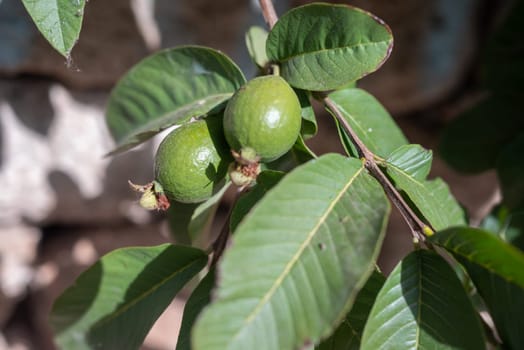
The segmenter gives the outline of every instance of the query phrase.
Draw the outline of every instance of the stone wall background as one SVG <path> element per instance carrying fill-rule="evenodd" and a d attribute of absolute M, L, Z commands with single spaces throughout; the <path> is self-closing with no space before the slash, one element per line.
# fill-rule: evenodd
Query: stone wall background
<path fill-rule="evenodd" d="M 254 73 L 243 42 L 244 31 L 252 24 L 265 25 L 254 0 L 114 0 L 110 1 L 92 0 L 87 2 L 82 33 L 69 63 L 53 51 L 37 31 L 19 0 L 0 0 L 0 349 L 55 349 L 46 318 L 53 300 L 78 274 L 106 252 L 121 246 L 158 244 L 169 240 L 162 217 L 145 212 L 136 203 L 136 196 L 128 188 L 127 179 L 143 184 L 151 179 L 154 149 L 160 137 L 128 153 L 112 158 L 103 157 L 113 146 L 104 121 L 104 110 L 110 88 L 133 64 L 158 49 L 183 44 L 200 44 L 222 50 L 236 61 L 249 77 Z M 477 54 L 500 8 L 507 2 L 435 0 L 425 1 L 409 0 L 373 1 L 339 1 L 363 7 L 383 18 L 393 29 L 396 44 L 391 58 L 378 72 L 364 79 L 361 86 L 373 93 L 391 112 L 412 142 L 435 149 L 440 129 L 459 111 L 474 100 Z M 491 172 L 468 178 L 448 169 L 436 156 L 432 175 L 444 177 L 450 184 L 453 192 L 466 207 L 474 220 L 479 218 L 497 197 L 496 177 Z M 185 294 L 181 294 L 163 316 L 147 339 L 144 349 L 170 349 L 174 348 L 173 330 L 179 325 Z M 381 264 L 388 272 L 399 256 L 410 249 L 410 238 L 406 227 L 395 212 L 392 216 Z M 310 145 L 319 153 L 338 150 L 329 119 L 319 116 L 320 132 Z M 280 0 L 276 2 L 277 13 L 310 1 Z"/>

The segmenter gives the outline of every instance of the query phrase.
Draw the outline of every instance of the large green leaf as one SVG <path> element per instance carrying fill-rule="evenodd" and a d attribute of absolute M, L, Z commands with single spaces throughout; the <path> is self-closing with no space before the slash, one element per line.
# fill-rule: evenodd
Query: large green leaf
<path fill-rule="evenodd" d="M 401 261 L 391 273 L 377 297 L 366 324 L 362 340 L 362 350 L 390 349 L 455 349 L 474 350 L 485 349 L 485 342 L 482 327 L 473 306 L 455 273 L 443 258 L 433 252 L 425 250 L 420 250 L 411 253 Z"/>
<path fill-rule="evenodd" d="M 424 181 L 431 170 L 432 156 L 432 152 L 416 144 L 411 144 L 402 146 L 389 155 L 386 161 L 389 166 L 393 166 L 399 169 L 402 169 L 405 174 L 417 181 Z"/>
<path fill-rule="evenodd" d="M 208 48 L 196 46 L 184 46 L 162 51 L 146 58 L 136 65 L 120 80 L 111 93 L 107 108 L 106 118 L 109 129 L 117 144 L 117 148 L 113 153 L 128 149 L 148 139 L 167 127 L 184 122 L 190 118 L 208 113 L 228 99 L 245 81 L 243 74 L 235 64 L 224 54 Z"/>
<path fill-rule="evenodd" d="M 449 251 L 462 262 L 472 263 L 502 278 L 519 286 L 524 290 L 524 253 L 495 236 L 483 230 L 469 227 L 452 228 L 439 232 L 430 238 L 430 241 L 443 247 Z"/>
<path fill-rule="evenodd" d="M 183 286 L 207 264 L 207 255 L 198 249 L 165 244 L 154 247 L 137 247 L 118 249 L 101 258 L 97 263 L 80 275 L 75 284 L 69 288 L 58 298 L 53 307 L 50 320 L 55 333 L 57 343 L 61 349 L 138 349 L 153 324 Z"/>
<path fill-rule="evenodd" d="M 85 4 L 85 0 L 22 0 L 23 4 L 41 33 L 52 46 L 55 49 L 66 58 L 70 57 L 71 50 L 79 38 L 83 17 Z"/>
<path fill-rule="evenodd" d="M 273 187 L 282 179 L 285 174 L 283 172 L 271 170 L 265 170 L 258 175 L 256 185 L 240 198 L 235 205 L 231 214 L 230 225 L 231 232 L 235 232 L 236 229 L 239 223 L 258 201 Z"/>
<path fill-rule="evenodd" d="M 443 134 L 439 150 L 441 155 L 451 166 L 460 171 L 471 173 L 481 172 L 495 167 L 497 159 L 504 147 L 521 133 L 524 128 L 524 119 L 522 115 L 522 96 L 493 94 L 476 105 L 449 124 Z"/>
<path fill-rule="evenodd" d="M 361 89 L 356 88 L 336 91 L 330 94 L 329 97 L 340 111 L 362 142 L 375 154 L 381 157 L 386 158 L 395 150 L 401 146 L 407 144 L 407 140 L 392 118 L 382 105 L 372 95 Z"/>
<path fill-rule="evenodd" d="M 497 161 L 497 172 L 503 195 L 503 202 L 511 209 L 519 208 L 524 210 L 524 128 L 522 134 L 509 145 L 503 149 Z"/>
<path fill-rule="evenodd" d="M 386 167 L 387 174 L 393 179 L 395 186 L 406 194 L 416 208 L 435 230 L 441 230 L 451 226 L 464 225 L 466 224 L 464 212 L 451 193 L 448 186 L 443 180 L 439 178 L 429 181 L 421 181 L 412 176 L 405 170 L 394 164 L 388 163 Z"/>
<path fill-rule="evenodd" d="M 191 295 L 185 304 L 181 326 L 178 337 L 176 350 L 191 350 L 191 330 L 198 316 L 202 310 L 211 300 L 211 291 L 215 283 L 215 269 L 211 269 L 207 274 L 200 282 Z"/>
<path fill-rule="evenodd" d="M 380 249 L 389 212 L 389 204 L 380 185 L 367 173 L 359 160 L 346 158 L 336 154 L 328 154 L 298 167 L 282 179 L 253 209 L 237 228 L 231 247 L 225 253 L 219 267 L 220 278 L 215 292 L 216 300 L 204 310 L 193 332 L 194 350 L 221 349 L 292 349 L 311 347 L 330 334 L 343 318 L 373 270 L 375 259 Z"/>
<path fill-rule="evenodd" d="M 439 245 L 450 251 L 457 260 L 464 266 L 488 308 L 506 348 L 511 349 L 524 349 L 524 336 L 522 332 L 522 324 L 524 324 L 524 270 L 524 253 L 490 233 L 479 229 L 463 227 L 465 228 L 452 228 L 438 233 L 430 238 L 431 242 Z"/>
<path fill-rule="evenodd" d="M 368 74 L 378 69 L 388 58 L 393 46 L 393 37 L 390 29 L 383 21 L 371 14 L 360 9 L 345 5 L 320 4 L 316 3 L 295 8 L 283 15 L 275 25 L 269 34 L 267 41 L 266 48 L 269 59 L 279 63 L 281 75 L 294 87 L 314 91 L 325 91 L 339 88 Z"/>
<path fill-rule="evenodd" d="M 385 281 L 385 277 L 379 271 L 374 271 L 364 286 L 359 292 L 349 313 L 333 334 L 332 336 L 325 340 L 315 348 L 318 350 L 359 350 L 363 331 L 369 314 L 377 296 Z"/>

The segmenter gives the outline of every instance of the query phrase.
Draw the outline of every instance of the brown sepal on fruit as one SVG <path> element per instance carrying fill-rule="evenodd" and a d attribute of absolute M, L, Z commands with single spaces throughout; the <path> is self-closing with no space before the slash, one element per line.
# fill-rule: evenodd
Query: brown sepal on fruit
<path fill-rule="evenodd" d="M 234 184 L 242 189 L 251 186 L 255 182 L 257 177 L 261 170 L 260 164 L 259 162 L 260 158 L 258 156 L 254 156 L 251 152 L 247 152 L 247 157 L 245 152 L 238 153 L 232 149 L 232 154 L 235 160 L 229 167 L 229 175 L 231 180 Z"/>
<path fill-rule="evenodd" d="M 142 194 L 140 198 L 139 203 L 142 207 L 148 210 L 159 210 L 164 211 L 168 209 L 170 205 L 169 201 L 163 190 L 161 186 L 158 182 L 154 181 L 145 185 L 139 185 L 135 184 L 128 180 L 129 185 L 133 190 Z"/>

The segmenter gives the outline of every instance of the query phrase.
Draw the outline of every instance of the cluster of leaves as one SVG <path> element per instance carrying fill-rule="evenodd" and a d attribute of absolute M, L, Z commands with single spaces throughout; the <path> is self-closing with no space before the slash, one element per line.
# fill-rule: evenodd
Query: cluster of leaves
<path fill-rule="evenodd" d="M 59 346 L 64 349 L 138 349 L 156 319 L 184 285 L 196 276 L 203 276 L 187 302 L 176 349 L 270 349 L 485 348 L 487 342 L 479 311 L 489 311 L 505 349 L 522 349 L 524 338 L 519 330 L 524 305 L 524 254 L 497 236 L 483 230 L 467 227 L 463 211 L 441 179 L 427 180 L 432 160 L 431 152 L 408 142 L 388 113 L 373 96 L 354 86 L 357 80 L 379 68 L 389 55 L 394 41 L 389 27 L 370 13 L 345 5 L 311 4 L 291 10 L 281 17 L 269 33 L 261 28 L 251 28 L 245 37 L 251 56 L 262 72 L 274 64 L 301 98 L 303 122 L 301 135 L 290 152 L 258 176 L 256 185 L 236 202 L 229 221 L 232 243 L 218 263 L 206 270 L 208 255 L 195 244 L 208 225 L 225 190 L 200 205 L 173 204 L 171 221 L 174 231 L 188 244 L 118 249 L 101 258 L 57 299 L 50 318 Z M 111 95 L 107 111 L 107 124 L 117 143 L 116 153 L 129 149 L 168 127 L 220 112 L 232 94 L 246 82 L 244 75 L 230 59 L 218 51 L 198 46 L 184 46 L 161 51 L 141 61 L 118 82 Z M 387 279 L 376 267 L 390 210 L 383 182 L 387 181 L 403 200 L 399 205 L 408 206 L 428 228 L 426 242 L 401 260 Z M 316 134 L 316 120 L 310 101 L 316 95 L 333 116 L 347 154 L 314 155 L 303 142 Z M 51 13 L 67 16 L 71 1 L 55 2 Z M 63 36 L 52 45 L 67 55 L 73 44 Z M 368 169 L 369 161 L 377 165 L 383 177 L 380 181 Z M 360 159 L 363 144 L 373 155 L 373 159 Z M 36 2 L 23 1 L 30 12 L 36 13 Z M 56 39 L 56 34 L 48 31 L 43 34 Z M 509 151 L 523 146 L 520 140 Z M 37 20 L 41 30 L 48 24 Z M 504 226 L 496 219 L 491 226 Z M 512 151 L 506 157 L 518 157 Z"/>

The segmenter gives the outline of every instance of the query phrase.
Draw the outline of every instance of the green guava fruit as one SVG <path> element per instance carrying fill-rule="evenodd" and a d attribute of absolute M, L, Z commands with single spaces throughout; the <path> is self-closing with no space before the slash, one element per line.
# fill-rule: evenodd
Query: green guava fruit
<path fill-rule="evenodd" d="M 301 125 L 301 106 L 298 98 L 293 90 L 284 79 L 278 76 L 262 76 L 251 80 L 237 91 L 228 102 L 224 114 L 224 131 L 226 139 L 232 150 L 242 155 L 247 154 L 255 154 L 263 162 L 275 160 L 288 151 L 294 144 L 299 134 Z"/>
<path fill-rule="evenodd" d="M 206 200 L 219 190 L 224 184 L 228 166 L 232 159 L 227 143 L 224 138 L 222 126 L 222 118 L 215 116 L 211 116 L 203 120 L 198 120 L 184 125 L 171 132 L 160 144 L 155 157 L 155 178 L 161 186 L 169 199 L 185 203 L 196 203 Z"/>

